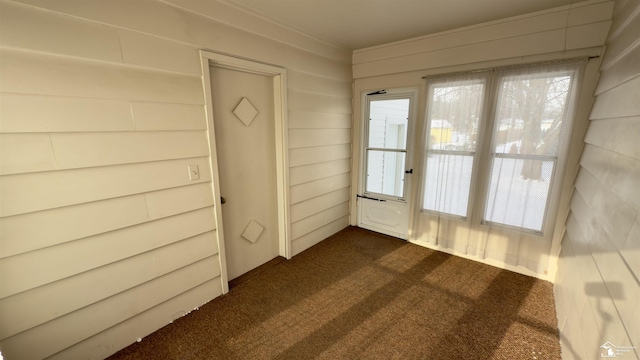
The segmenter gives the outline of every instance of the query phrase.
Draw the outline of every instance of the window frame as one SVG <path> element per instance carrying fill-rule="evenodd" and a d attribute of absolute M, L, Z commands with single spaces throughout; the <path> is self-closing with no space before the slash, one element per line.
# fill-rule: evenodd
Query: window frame
<path fill-rule="evenodd" d="M 556 67 L 551 63 L 528 64 L 463 73 L 442 74 L 426 77 L 426 107 L 424 115 L 424 132 L 421 140 L 424 144 L 420 191 L 419 212 L 479 225 L 483 227 L 494 228 L 542 237 L 548 236 L 555 225 L 560 199 L 561 188 L 567 168 L 567 160 L 570 150 L 571 134 L 576 122 L 576 107 L 580 95 L 579 91 L 585 69 L 584 68 L 585 61 L 581 59 L 558 60 L 558 68 L 563 67 L 567 75 L 571 77 L 566 103 L 562 127 L 562 134 L 558 143 L 556 156 L 548 155 L 530 155 L 520 154 L 515 158 L 512 153 L 495 153 L 496 128 L 500 124 L 496 119 L 501 81 L 507 77 L 501 70 L 521 67 L 527 71 L 538 68 L 540 72 L 553 72 Z M 432 150 L 429 143 L 430 115 L 433 85 L 462 78 L 475 78 L 486 78 L 485 83 L 482 116 L 478 121 L 477 138 L 466 217 L 458 215 L 424 208 L 424 195 L 427 184 L 426 175 L 429 153 L 461 155 L 460 151 Z M 552 172 L 542 223 L 541 231 L 485 220 L 491 181 L 492 161 L 499 158 L 530 159 L 544 161 L 553 161 Z"/>
<path fill-rule="evenodd" d="M 434 83 L 427 83 L 426 92 L 426 104 L 424 133 L 422 137 L 424 140 L 424 160 L 422 166 L 420 193 L 420 206 L 419 211 L 423 213 L 428 213 L 448 218 L 465 221 L 469 221 L 474 213 L 475 196 L 477 192 L 477 183 L 479 176 L 479 171 L 482 155 L 482 151 L 485 141 L 483 134 L 487 125 L 483 120 L 487 118 L 490 107 L 488 92 L 491 88 L 492 79 L 488 71 L 479 72 L 472 74 L 465 73 L 437 75 L 433 77 Z M 477 125 L 477 137 L 474 151 L 463 151 L 453 150 L 431 149 L 430 136 L 431 123 L 432 121 L 429 110 L 433 100 L 432 93 L 434 85 L 445 83 L 447 81 L 455 81 L 466 82 L 461 79 L 468 79 L 470 83 L 475 82 L 483 84 L 482 95 L 482 108 Z M 426 174 L 430 153 L 434 154 L 451 155 L 472 156 L 473 160 L 467 207 L 465 216 L 424 208 L 424 200 L 426 185 Z"/>

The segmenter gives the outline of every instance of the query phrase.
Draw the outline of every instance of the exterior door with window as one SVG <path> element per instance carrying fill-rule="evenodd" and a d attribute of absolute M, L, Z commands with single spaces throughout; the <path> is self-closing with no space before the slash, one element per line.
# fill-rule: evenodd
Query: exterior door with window
<path fill-rule="evenodd" d="M 408 238 L 409 210 L 409 184 L 412 173 L 409 150 L 411 129 L 414 115 L 415 92 L 380 92 L 365 96 L 365 115 L 361 169 L 361 181 L 358 198 L 358 226 L 367 229 L 404 239 Z"/>

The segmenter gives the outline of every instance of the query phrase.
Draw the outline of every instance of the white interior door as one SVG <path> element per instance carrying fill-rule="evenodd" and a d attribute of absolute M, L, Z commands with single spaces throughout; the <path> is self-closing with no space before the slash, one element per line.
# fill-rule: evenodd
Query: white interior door
<path fill-rule="evenodd" d="M 410 149 L 412 128 L 414 121 L 416 92 L 381 92 L 367 95 L 365 99 L 364 124 L 362 137 L 360 190 L 358 197 L 358 226 L 364 228 L 404 239 L 408 239 L 409 210 L 410 188 L 409 183 L 412 175 Z"/>
<path fill-rule="evenodd" d="M 228 279 L 231 280 L 263 264 L 279 255 L 278 231 L 278 203 L 277 194 L 273 78 L 268 76 L 213 66 L 210 70 L 213 116 L 220 188 L 220 193 L 223 198 L 222 211 L 225 253 Z"/>

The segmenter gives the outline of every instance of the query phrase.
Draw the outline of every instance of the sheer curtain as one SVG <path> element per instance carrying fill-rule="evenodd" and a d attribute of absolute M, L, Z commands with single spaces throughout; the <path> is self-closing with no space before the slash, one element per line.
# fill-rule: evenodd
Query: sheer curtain
<path fill-rule="evenodd" d="M 451 250 L 482 259 L 489 258 L 510 265 L 522 265 L 536 272 L 546 271 L 557 209 L 559 190 L 557 183 L 562 178 L 572 122 L 578 75 L 586 59 L 574 60 L 553 63 L 515 66 L 465 74 L 442 75 L 427 78 L 427 105 L 424 132 L 422 136 L 423 149 L 420 176 L 420 194 L 416 203 L 410 234 L 412 241 Z"/>
<path fill-rule="evenodd" d="M 570 122 L 568 115 L 570 97 L 574 84 L 575 67 L 555 66 L 514 68 L 496 72 L 497 97 L 493 123 L 490 172 L 484 210 L 483 223 L 496 224 L 528 230 L 538 233 L 543 233 L 553 182 L 556 176 L 559 157 L 566 144 L 568 133 L 565 129 Z"/>
<path fill-rule="evenodd" d="M 421 210 L 452 215 L 467 218 L 473 170 L 476 159 L 479 123 L 482 115 L 486 81 L 485 77 L 473 76 L 463 76 L 449 79 L 435 80 L 429 85 L 426 133 L 426 152 L 422 206 Z"/>

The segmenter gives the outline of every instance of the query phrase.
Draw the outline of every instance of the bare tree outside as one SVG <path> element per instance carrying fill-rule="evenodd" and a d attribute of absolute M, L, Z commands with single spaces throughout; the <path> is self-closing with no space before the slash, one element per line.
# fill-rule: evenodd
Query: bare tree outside
<path fill-rule="evenodd" d="M 562 75 L 554 76 L 528 76 L 506 78 L 503 83 L 500 101 L 501 106 L 498 112 L 499 124 L 498 139 L 511 146 L 502 146 L 505 152 L 529 155 L 542 155 L 553 156 L 557 155 L 557 149 L 564 116 L 571 77 Z M 524 179 L 542 181 L 542 161 L 529 159 L 524 161 L 520 174 Z"/>

